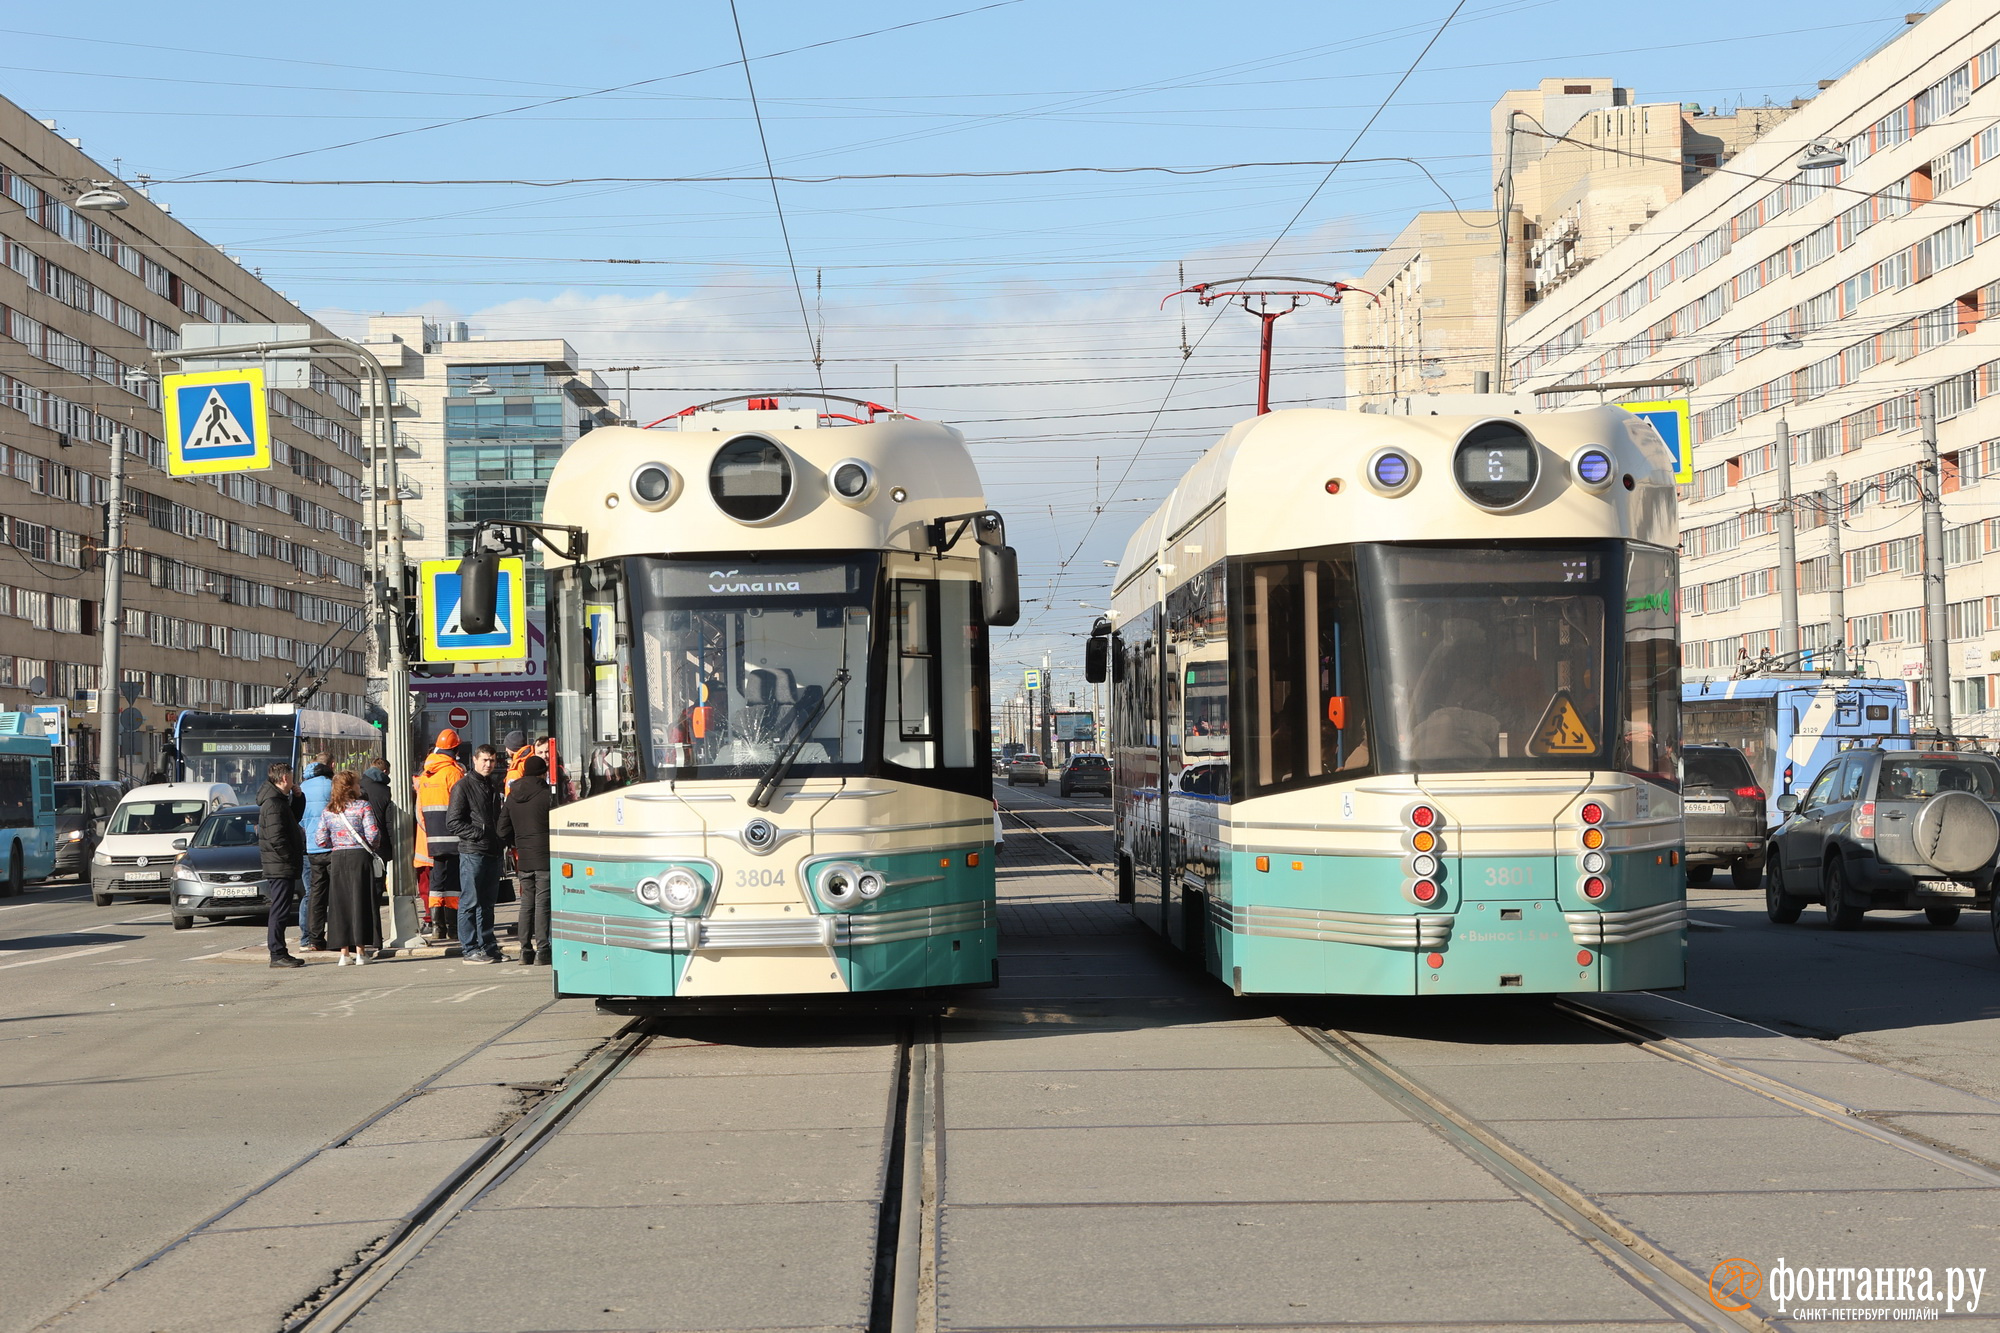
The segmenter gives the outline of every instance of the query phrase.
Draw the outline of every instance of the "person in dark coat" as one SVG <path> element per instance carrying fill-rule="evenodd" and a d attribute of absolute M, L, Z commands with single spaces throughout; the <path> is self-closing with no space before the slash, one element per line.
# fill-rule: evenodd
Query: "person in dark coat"
<path fill-rule="evenodd" d="M 458 918 L 462 962 L 491 963 L 503 960 L 493 921 L 497 903 L 502 845 L 498 833 L 500 790 L 499 752 L 491 745 L 480 745 L 474 752 L 471 771 L 453 787 L 445 822 L 449 835 L 457 840 L 460 871 Z"/>
<path fill-rule="evenodd" d="M 388 766 L 385 760 L 377 760 L 360 773 L 362 795 L 374 816 L 380 835 L 381 842 L 378 849 L 386 861 L 393 861 L 394 799 L 388 776 Z"/>
<path fill-rule="evenodd" d="M 550 920 L 549 832 L 552 791 L 547 781 L 547 762 L 536 754 L 525 760 L 520 779 L 512 785 L 500 807 L 497 831 L 502 842 L 514 848 L 518 878 L 520 961 L 523 965 L 549 965 L 552 961 Z"/>
<path fill-rule="evenodd" d="M 306 802 L 295 781 L 290 764 L 272 764 L 266 781 L 258 792 L 258 842 L 268 908 L 267 945 L 272 968 L 294 968 L 303 966 L 303 960 L 290 953 L 285 942 L 286 925 L 295 913 L 302 870 L 305 864 L 305 836 L 300 824 Z"/>

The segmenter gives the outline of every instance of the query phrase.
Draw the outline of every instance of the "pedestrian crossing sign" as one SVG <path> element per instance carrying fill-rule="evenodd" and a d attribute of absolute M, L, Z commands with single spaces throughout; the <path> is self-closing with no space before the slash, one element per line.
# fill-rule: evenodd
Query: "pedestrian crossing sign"
<path fill-rule="evenodd" d="M 176 374 L 163 376 L 163 410 L 167 441 L 167 469 L 171 476 L 187 476 L 269 469 L 272 461 L 268 402 L 264 370 L 260 367 Z"/>
<path fill-rule="evenodd" d="M 1619 403 L 1625 410 L 1646 420 L 1656 428 L 1673 459 L 1676 481 L 1683 484 L 1691 483 L 1693 478 L 1692 441 L 1689 400 L 1675 399 L 1650 402 Z"/>
<path fill-rule="evenodd" d="M 492 633 L 468 634 L 460 625 L 460 580 L 458 559 L 434 559 L 420 562 L 419 614 L 422 631 L 422 662 L 487 662 L 525 660 L 529 657 L 525 562 L 521 557 L 502 557 L 498 563 L 496 622 Z"/>

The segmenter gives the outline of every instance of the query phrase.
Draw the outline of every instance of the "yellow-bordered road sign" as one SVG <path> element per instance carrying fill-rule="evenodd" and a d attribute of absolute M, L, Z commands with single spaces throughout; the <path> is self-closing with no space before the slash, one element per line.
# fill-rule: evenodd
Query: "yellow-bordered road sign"
<path fill-rule="evenodd" d="M 162 377 L 167 469 L 171 475 L 184 476 L 269 469 L 272 461 L 270 426 L 265 376 L 261 366 L 241 369 L 173 374 Z"/>
<path fill-rule="evenodd" d="M 1689 399 L 1677 399 L 1651 402 L 1621 403 L 1617 405 L 1634 414 L 1644 417 L 1658 430 L 1674 461 L 1676 482 L 1691 483 L 1693 479 L 1691 422 Z"/>
<path fill-rule="evenodd" d="M 468 634 L 459 625 L 460 585 L 458 559 L 425 560 L 420 563 L 419 612 L 422 635 L 422 662 L 477 662 L 522 660 L 528 657 L 525 561 L 519 557 L 502 557 L 498 562 L 496 626 L 490 634 Z"/>

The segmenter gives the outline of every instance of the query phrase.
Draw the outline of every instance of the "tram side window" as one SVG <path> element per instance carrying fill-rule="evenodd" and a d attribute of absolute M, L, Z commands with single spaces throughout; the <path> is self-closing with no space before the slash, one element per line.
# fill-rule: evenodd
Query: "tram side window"
<path fill-rule="evenodd" d="M 1247 564 L 1242 570 L 1241 629 L 1239 634 L 1238 737 L 1244 750 L 1235 769 L 1246 796 L 1342 777 L 1357 777 L 1372 771 L 1364 645 L 1351 556 L 1340 554 L 1328 558 Z"/>
<path fill-rule="evenodd" d="M 555 668 L 552 696 L 557 753 L 587 756 L 577 779 L 585 796 L 623 786 L 640 779 L 630 662 L 629 621 L 621 578 L 615 565 L 586 565 L 563 571 L 557 577 Z"/>
<path fill-rule="evenodd" d="M 937 663 L 935 613 L 935 585 L 926 581 L 898 580 L 891 582 L 892 636 L 889 668 L 890 698 L 885 714 L 884 759 L 903 767 L 922 769 L 936 767 L 937 722 L 935 712 Z"/>
<path fill-rule="evenodd" d="M 33 760 L 25 756 L 0 756 L 0 828 L 15 828 L 32 827 L 35 823 Z"/>
<path fill-rule="evenodd" d="M 1680 740 L 1679 656 L 1675 628 L 1675 582 L 1673 557 L 1668 552 L 1637 546 L 1628 548 L 1625 628 L 1625 718 L 1621 769 L 1671 787 L 1677 787 Z"/>

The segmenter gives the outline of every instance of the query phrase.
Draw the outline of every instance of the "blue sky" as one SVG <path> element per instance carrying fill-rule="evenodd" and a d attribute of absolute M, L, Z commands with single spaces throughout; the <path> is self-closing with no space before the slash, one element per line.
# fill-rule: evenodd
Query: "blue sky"
<path fill-rule="evenodd" d="M 337 328 L 354 330 L 368 311 L 417 311 L 465 319 L 490 336 L 567 336 L 590 366 L 632 365 L 642 421 L 721 394 L 813 383 L 816 338 L 828 389 L 884 398 L 899 376 L 905 408 L 965 429 L 1023 558 L 1031 614 L 996 652 L 996 669 L 1075 648 L 1126 536 L 1193 458 L 1254 402 L 1254 320 L 1158 301 L 1186 280 L 1233 276 L 1270 251 L 1265 271 L 1351 279 L 1415 208 L 1488 203 L 1487 110 L 1502 91 L 1551 76 L 1610 76 L 1648 100 L 1730 107 L 1805 96 L 1903 27 L 1904 5 L 1844 0 L 1608 5 L 1572 0 L 1470 0 L 1391 98 L 1453 3 L 1207 5 L 955 0 L 840 6 L 736 0 L 771 154 L 780 175 L 1015 171 L 1074 166 L 1203 166 L 1397 156 L 1421 158 L 1440 185 L 1402 161 L 1326 168 L 1284 165 L 1192 175 L 1092 174 L 781 184 L 790 259 L 765 180 L 558 186 L 202 183 L 208 177 L 322 181 L 761 176 L 764 161 L 727 3 L 405 5 L 380 35 L 310 6 L 226 6 L 200 19 L 114 0 L 86 7 L 16 6 L 0 25 L 0 91 L 153 187 L 181 218 Z M 1279 401 L 1331 405 L 1338 396 L 1339 313 L 1315 310 L 1280 324 Z"/>

